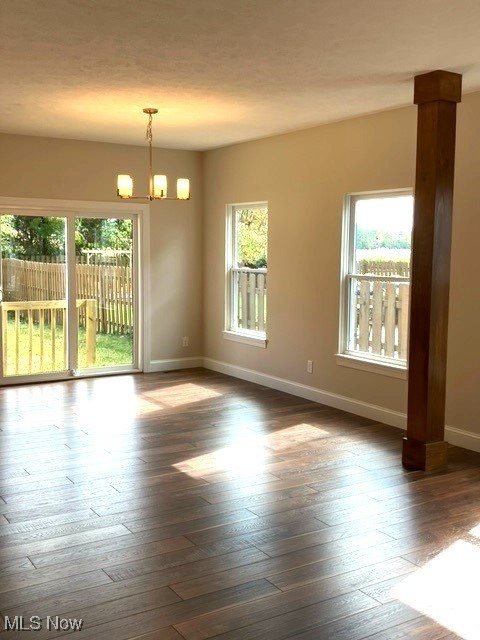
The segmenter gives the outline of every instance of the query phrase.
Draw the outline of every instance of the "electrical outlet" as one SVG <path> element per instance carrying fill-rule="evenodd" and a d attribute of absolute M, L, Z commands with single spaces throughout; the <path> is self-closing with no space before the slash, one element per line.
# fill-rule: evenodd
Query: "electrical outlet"
<path fill-rule="evenodd" d="M 182 344 L 183 347 L 189 347 L 190 345 L 189 338 L 190 337 L 187 336 L 183 337 Z"/>
<path fill-rule="evenodd" d="M 307 372 L 311 374 L 312 372 L 313 374 L 313 361 L 311 360 L 307 360 Z"/>

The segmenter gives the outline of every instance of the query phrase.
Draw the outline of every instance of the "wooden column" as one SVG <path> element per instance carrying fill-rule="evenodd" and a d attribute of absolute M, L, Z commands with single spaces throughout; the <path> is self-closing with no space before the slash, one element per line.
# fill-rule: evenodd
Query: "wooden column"
<path fill-rule="evenodd" d="M 404 440 L 402 461 L 405 467 L 430 471 L 447 465 L 447 444 L 444 439 L 446 371 L 451 230 L 455 149 L 456 105 L 461 99 L 461 75 L 444 71 L 436 71 L 415 77 L 414 100 L 418 107 L 417 148 L 411 284 L 407 436 Z"/>

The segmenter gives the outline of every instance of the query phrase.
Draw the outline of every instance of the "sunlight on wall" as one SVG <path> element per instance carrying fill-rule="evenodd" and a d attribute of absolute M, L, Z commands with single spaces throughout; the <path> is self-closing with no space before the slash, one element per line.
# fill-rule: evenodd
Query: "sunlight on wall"
<path fill-rule="evenodd" d="M 480 580 L 480 548 L 464 540 L 458 540 L 415 573 L 404 580 L 390 592 L 392 596 L 451 630 L 466 640 L 477 640 L 480 636 L 479 588 Z"/>

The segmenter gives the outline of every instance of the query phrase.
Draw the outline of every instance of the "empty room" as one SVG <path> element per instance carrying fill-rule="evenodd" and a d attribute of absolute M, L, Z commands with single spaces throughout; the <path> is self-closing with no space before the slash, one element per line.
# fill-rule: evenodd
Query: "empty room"
<path fill-rule="evenodd" d="M 480 339 L 476 337 L 480 306 L 473 245 L 480 233 L 477 187 L 480 181 L 480 5 L 474 1 L 228 0 L 4 0 L 0 5 L 0 347 L 0 639 L 163 640 L 480 640 L 477 579 L 480 567 Z"/>

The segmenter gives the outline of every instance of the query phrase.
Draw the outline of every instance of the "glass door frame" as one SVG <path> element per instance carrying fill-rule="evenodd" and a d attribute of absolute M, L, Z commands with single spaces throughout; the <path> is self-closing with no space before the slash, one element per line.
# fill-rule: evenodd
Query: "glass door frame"
<path fill-rule="evenodd" d="M 66 218 L 66 289 L 68 340 L 66 370 L 59 372 L 38 373 L 23 375 L 5 376 L 3 369 L 3 357 L 0 361 L 0 386 L 56 380 L 66 380 L 78 377 L 87 377 L 142 372 L 148 360 L 149 346 L 147 339 L 149 335 L 149 246 L 149 205 L 142 204 L 58 200 L 0 197 L 0 215 L 17 215 L 59 217 Z M 76 278 L 71 276 L 75 271 L 75 218 L 102 218 L 133 219 L 133 256 L 132 265 L 134 334 L 133 349 L 133 364 L 87 369 L 78 369 L 78 322 L 76 306 Z M 0 314 L 0 334 L 3 340 L 3 314 Z"/>

